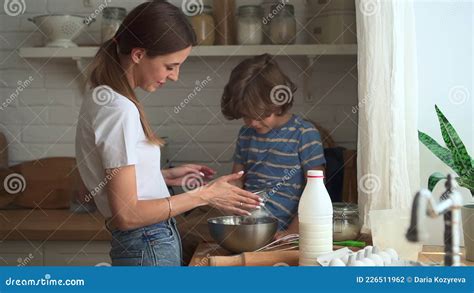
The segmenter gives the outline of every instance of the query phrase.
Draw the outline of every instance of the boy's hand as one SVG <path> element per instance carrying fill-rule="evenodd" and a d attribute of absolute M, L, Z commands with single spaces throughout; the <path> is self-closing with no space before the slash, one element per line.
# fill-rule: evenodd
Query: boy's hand
<path fill-rule="evenodd" d="M 229 181 L 229 183 L 240 188 L 243 188 L 244 186 L 245 175 L 243 175 L 243 176 L 235 180 L 231 181 Z M 234 174 L 244 170 L 244 166 L 241 164 L 234 163 L 232 170 L 233 175 Z"/>
<path fill-rule="evenodd" d="M 275 234 L 274 239 L 275 240 L 281 239 L 282 238 L 290 234 L 293 234 L 291 233 L 290 233 L 286 230 L 281 230 L 283 231 L 279 231 Z"/>
<path fill-rule="evenodd" d="M 275 240 L 279 239 L 290 234 L 298 234 L 299 232 L 299 224 L 298 217 L 296 214 L 293 218 L 293 219 L 291 222 L 288 226 L 286 230 L 279 231 L 275 234 L 274 239 Z"/>

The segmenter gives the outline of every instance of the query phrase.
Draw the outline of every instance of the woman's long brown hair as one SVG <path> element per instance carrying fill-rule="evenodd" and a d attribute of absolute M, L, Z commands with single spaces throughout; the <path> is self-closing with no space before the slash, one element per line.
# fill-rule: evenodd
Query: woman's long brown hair
<path fill-rule="evenodd" d="M 137 98 L 130 84 L 120 63 L 119 55 L 129 55 L 133 48 L 144 48 L 147 56 L 152 57 L 173 53 L 179 51 L 196 44 L 196 37 L 192 27 L 180 9 L 165 1 L 156 0 L 143 3 L 132 10 L 127 16 L 113 38 L 103 43 L 95 57 L 92 66 L 90 80 L 92 87 L 106 85 L 127 98 L 135 104 L 139 111 L 141 123 L 145 134 L 150 143 L 161 146 L 165 142 L 155 135 L 146 117 L 143 107 Z"/>

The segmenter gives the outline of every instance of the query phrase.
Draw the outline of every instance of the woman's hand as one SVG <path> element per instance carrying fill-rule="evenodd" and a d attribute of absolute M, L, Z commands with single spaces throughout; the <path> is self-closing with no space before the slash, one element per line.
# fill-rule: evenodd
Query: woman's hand
<path fill-rule="evenodd" d="M 206 166 L 194 164 L 188 164 L 176 167 L 162 170 L 163 176 L 167 185 L 172 186 L 193 186 L 198 187 L 202 185 L 206 184 L 206 180 L 211 179 L 216 172 L 212 169 Z"/>
<path fill-rule="evenodd" d="M 240 179 L 244 173 L 242 170 L 241 172 L 221 177 L 210 183 L 199 191 L 203 200 L 205 202 L 213 207 L 236 214 L 243 215 L 250 215 L 249 210 L 260 208 L 262 204 L 262 199 L 257 195 L 239 188 L 230 183 L 228 183 Z"/>

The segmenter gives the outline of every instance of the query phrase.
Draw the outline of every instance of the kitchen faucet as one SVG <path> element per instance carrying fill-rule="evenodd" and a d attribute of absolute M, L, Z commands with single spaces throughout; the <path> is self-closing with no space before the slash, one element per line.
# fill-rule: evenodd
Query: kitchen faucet
<path fill-rule="evenodd" d="M 453 175 L 448 174 L 446 183 L 445 184 L 446 190 L 442 195 L 439 204 L 435 202 L 430 191 L 426 189 L 422 189 L 416 194 L 413 202 L 411 220 L 406 236 L 407 240 L 413 242 L 423 241 L 427 238 L 427 234 L 425 230 L 425 220 L 426 216 L 433 218 L 443 215 L 444 219 L 444 241 L 445 251 L 444 264 L 447 266 L 460 266 L 460 228 L 462 199 L 460 194 L 455 189 L 458 185 Z"/>

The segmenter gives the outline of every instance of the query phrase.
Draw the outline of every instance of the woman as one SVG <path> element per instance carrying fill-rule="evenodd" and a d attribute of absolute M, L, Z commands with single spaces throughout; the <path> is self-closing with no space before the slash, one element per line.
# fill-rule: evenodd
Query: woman
<path fill-rule="evenodd" d="M 186 176 L 192 175 L 210 178 L 215 171 L 207 167 L 196 165 L 188 165 L 160 171 L 160 147 L 162 140 L 155 136 L 145 116 L 143 109 L 134 92 L 137 87 L 151 93 L 163 86 L 167 80 L 177 81 L 180 66 L 188 56 L 196 38 L 192 28 L 181 11 L 176 7 L 164 1 L 154 1 L 141 4 L 129 13 L 113 39 L 104 43 L 95 57 L 90 78 L 93 89 L 92 97 L 83 102 L 77 127 L 76 142 L 76 154 L 80 175 L 89 191 L 93 191 L 94 200 L 99 210 L 107 220 L 107 227 L 112 235 L 110 256 L 114 265 L 151 266 L 181 265 L 181 244 L 175 221 L 173 217 L 199 206 L 209 205 L 230 212 L 243 215 L 250 214 L 247 210 L 259 207 L 261 202 L 256 195 L 240 189 L 229 183 L 240 178 L 241 173 L 224 176 L 194 192 L 189 192 L 170 197 L 166 185 L 180 185 Z"/>

